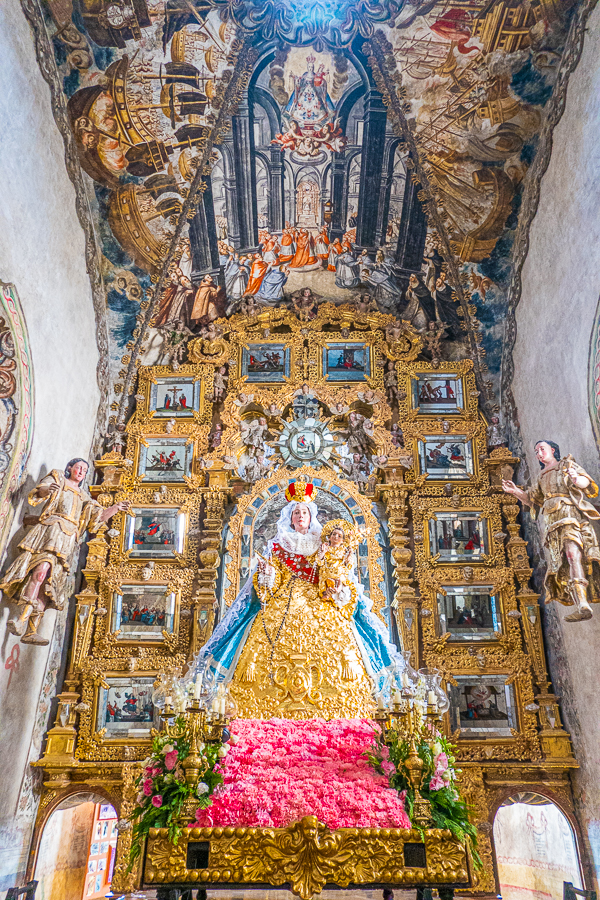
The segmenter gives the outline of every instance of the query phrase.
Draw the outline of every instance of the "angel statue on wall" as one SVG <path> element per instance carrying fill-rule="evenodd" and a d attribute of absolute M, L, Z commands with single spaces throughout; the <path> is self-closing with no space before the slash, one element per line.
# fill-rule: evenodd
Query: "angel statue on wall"
<path fill-rule="evenodd" d="M 54 469 L 28 495 L 29 505 L 44 504 L 37 523 L 33 525 L 19 544 L 20 554 L 8 569 L 0 583 L 0 588 L 9 600 L 20 590 L 18 601 L 22 614 L 16 619 L 10 618 L 6 626 L 9 632 L 20 637 L 23 643 L 44 646 L 50 642 L 38 634 L 38 628 L 47 607 L 63 609 L 65 584 L 78 547 L 86 531 L 96 534 L 115 512 L 129 509 L 129 502 L 122 502 L 105 509 L 88 495 L 82 488 L 88 469 L 88 462 L 77 457 L 67 463 L 64 472 Z"/>
<path fill-rule="evenodd" d="M 542 470 L 534 486 L 525 491 L 507 479 L 502 481 L 504 491 L 514 496 L 529 508 L 534 521 L 540 511 L 543 516 L 545 527 L 543 533 L 548 565 L 545 578 L 546 602 L 557 600 L 576 609 L 564 619 L 571 622 L 589 619 L 593 615 L 589 602 L 600 602 L 600 550 L 592 521 L 600 519 L 600 513 L 589 500 L 598 496 L 598 486 L 570 455 L 561 458 L 558 444 L 543 439 L 535 445 L 535 452 Z"/>

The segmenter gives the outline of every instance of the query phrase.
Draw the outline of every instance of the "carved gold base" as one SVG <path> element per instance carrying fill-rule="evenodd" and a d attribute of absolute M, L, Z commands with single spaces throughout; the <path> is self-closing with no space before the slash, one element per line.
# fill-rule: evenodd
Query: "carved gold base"
<path fill-rule="evenodd" d="M 150 829 L 142 881 L 145 887 L 164 885 L 248 885 L 289 886 L 290 890 L 304 900 L 309 900 L 327 885 L 342 887 L 357 885 L 451 886 L 465 888 L 471 884 L 466 848 L 447 831 L 431 829 L 424 832 L 424 840 L 419 832 L 397 829 L 349 828 L 332 831 L 310 816 L 285 828 L 221 827 L 187 829 L 175 845 L 169 841 L 167 829 Z"/>

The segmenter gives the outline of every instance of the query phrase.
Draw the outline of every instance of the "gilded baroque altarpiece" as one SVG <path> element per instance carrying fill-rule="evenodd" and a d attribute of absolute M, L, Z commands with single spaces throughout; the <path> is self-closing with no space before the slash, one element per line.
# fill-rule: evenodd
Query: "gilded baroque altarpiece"
<path fill-rule="evenodd" d="M 473 892 L 496 893 L 490 826 L 499 803 L 516 790 L 535 790 L 555 800 L 569 815 L 572 809 L 568 773 L 576 765 L 546 671 L 538 599 L 529 586 L 530 571 L 525 542 L 519 535 L 518 504 L 499 487 L 518 462 L 504 446 L 487 451 L 486 430 L 471 361 L 433 362 L 423 358 L 423 338 L 409 325 L 379 312 L 361 313 L 348 306 L 322 305 L 312 320 L 278 308 L 224 319 L 188 345 L 188 362 L 140 368 L 134 409 L 126 426 L 126 448 L 112 450 L 96 462 L 100 483 L 91 490 L 104 507 L 127 498 L 130 509 L 113 517 L 112 527 L 89 540 L 83 588 L 78 595 L 67 677 L 41 766 L 45 776 L 37 834 L 59 801 L 75 791 L 96 789 L 114 803 L 123 822 L 133 805 L 135 777 L 147 753 L 156 717 L 150 697 L 158 671 L 184 666 L 200 648 L 248 578 L 252 557 L 264 549 L 290 480 L 308 478 L 320 489 L 319 501 L 327 515 L 352 521 L 361 533 L 357 572 L 377 612 L 403 650 L 411 650 L 413 663 L 441 670 L 452 704 L 444 726 L 458 744 L 462 784 L 477 823 L 484 869 L 473 877 Z M 313 869 L 325 873 L 308 886 L 296 878 L 297 890 L 304 898 L 340 876 L 335 847 L 329 846 L 329 862 L 323 861 L 313 824 L 304 822 L 285 838 L 299 856 L 296 863 L 277 846 L 285 879 L 303 854 L 316 852 Z M 121 830 L 114 886 L 134 887 L 141 873 L 126 873 L 130 831 Z M 235 854 L 243 854 L 244 829 L 229 829 L 238 843 L 218 866 L 221 879 L 235 882 Z M 151 870 L 160 869 L 160 837 L 151 838 Z M 128 704 L 138 712 L 126 722 L 116 713 Z M 466 863 L 456 858 L 456 882 Z"/>

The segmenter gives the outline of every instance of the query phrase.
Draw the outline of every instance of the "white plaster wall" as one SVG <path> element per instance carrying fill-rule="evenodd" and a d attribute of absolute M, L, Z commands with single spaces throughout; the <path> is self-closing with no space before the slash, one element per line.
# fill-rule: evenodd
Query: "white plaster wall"
<path fill-rule="evenodd" d="M 1 0 L 0 11 L 0 280 L 14 283 L 23 308 L 31 342 L 35 388 L 34 439 L 27 472 L 29 485 L 53 467 L 62 467 L 70 457 L 89 455 L 99 397 L 96 376 L 98 357 L 90 283 L 86 272 L 83 232 L 76 216 L 74 189 L 66 172 L 63 141 L 53 118 L 49 88 L 44 81 L 35 56 L 33 38 L 18 0 Z M 0 895 L 24 870 L 31 818 L 35 811 L 22 791 L 27 779 L 29 754 L 34 726 L 43 731 L 50 698 L 49 649 L 20 645 L 20 668 L 11 675 L 4 665 L 17 639 L 5 632 L 9 609 L 3 601 L 0 605 Z M 45 616 L 42 635 L 51 637 L 57 615 L 53 610 Z M 45 703 L 36 721 L 36 712 L 43 686 Z M 22 815 L 15 819 L 19 802 L 23 805 Z M 50 667 L 56 669 L 56 655 Z"/>
<path fill-rule="evenodd" d="M 600 477 L 599 458 L 587 409 L 588 355 L 593 321 L 600 294 L 600 5 L 590 17 L 581 60 L 570 79 L 565 112 L 554 133 L 552 159 L 542 182 L 540 204 L 530 232 L 530 248 L 523 272 L 523 292 L 517 311 L 518 336 L 514 352 L 515 367 L 514 394 L 531 473 L 539 468 L 532 451 L 535 441 L 546 438 L 558 442 L 563 455 L 571 453 L 597 481 Z M 554 656 L 560 669 L 562 657 L 570 674 L 572 697 L 582 731 L 575 750 L 583 768 L 576 782 L 584 818 L 583 827 L 600 871 L 600 693 L 598 689 L 598 657 L 600 650 L 600 603 L 591 622 L 563 624 L 564 606 L 558 610 L 563 646 L 555 648 Z M 552 674 L 560 689 L 561 670 Z"/>

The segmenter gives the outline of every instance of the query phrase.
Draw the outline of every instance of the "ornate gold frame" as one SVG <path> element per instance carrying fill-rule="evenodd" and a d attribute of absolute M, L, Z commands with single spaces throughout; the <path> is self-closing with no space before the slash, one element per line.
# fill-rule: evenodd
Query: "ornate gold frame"
<path fill-rule="evenodd" d="M 276 485 L 285 490 L 291 478 L 324 481 L 340 488 L 354 499 L 365 521 L 364 535 L 369 551 L 369 580 L 371 587 L 371 597 L 374 611 L 381 615 L 381 611 L 387 604 L 387 599 L 379 585 L 385 578 L 378 561 L 383 551 L 377 540 L 376 535 L 379 529 L 379 524 L 372 511 L 372 500 L 359 492 L 349 480 L 340 478 L 330 471 L 304 466 L 295 470 L 293 475 L 277 473 L 256 483 L 253 494 L 244 496 L 239 499 L 237 509 L 228 524 L 232 537 L 226 548 L 231 559 L 225 568 L 229 584 L 223 593 L 226 604 L 230 606 L 239 590 L 239 570 L 244 522 L 251 504 L 259 496 L 264 496 L 266 502 L 277 494 L 270 494 L 269 489 Z"/>
<path fill-rule="evenodd" d="M 181 589 L 163 581 L 157 582 L 156 580 L 136 581 L 119 579 L 118 584 L 112 584 L 109 580 L 105 581 L 103 586 L 109 597 L 107 607 L 108 612 L 104 620 L 106 624 L 106 637 L 113 636 L 117 645 L 137 645 L 154 647 L 171 646 L 179 643 L 179 635 L 181 604 Z M 120 638 L 112 628 L 113 607 L 115 600 L 115 594 L 119 593 L 124 588 L 132 586 L 165 586 L 167 592 L 175 594 L 173 629 L 171 633 L 166 632 L 161 639 L 136 639 Z"/>

